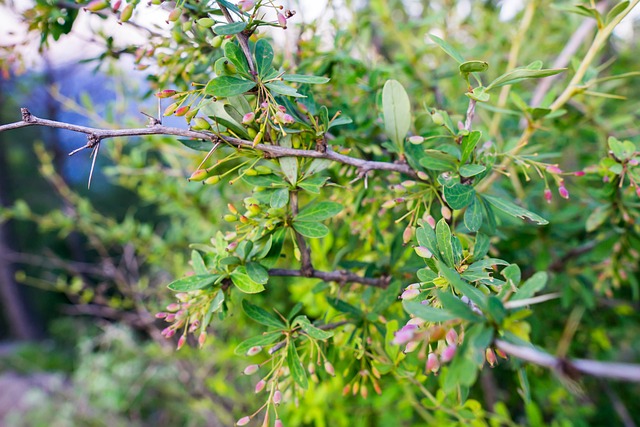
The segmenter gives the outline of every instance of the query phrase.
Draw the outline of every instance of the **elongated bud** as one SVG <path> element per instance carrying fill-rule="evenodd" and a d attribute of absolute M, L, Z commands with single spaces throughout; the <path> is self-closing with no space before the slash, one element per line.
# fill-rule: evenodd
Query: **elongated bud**
<path fill-rule="evenodd" d="M 458 335 L 455 329 L 450 329 L 447 333 L 445 337 L 447 344 L 452 345 L 457 345 L 458 343 Z"/>
<path fill-rule="evenodd" d="M 230 214 L 225 214 L 223 218 L 224 218 L 225 221 L 230 222 L 235 222 L 239 219 L 238 218 L 236 215 Z"/>
<path fill-rule="evenodd" d="M 426 365 L 426 371 L 429 372 L 437 372 L 440 366 L 439 359 L 438 361 L 438 356 L 434 353 L 433 352 L 428 354 Z"/>
<path fill-rule="evenodd" d="M 417 255 L 423 258 L 430 258 L 434 255 L 426 247 L 420 246 L 418 246 L 414 248 L 414 249 Z"/>
<path fill-rule="evenodd" d="M 264 136 L 264 132 L 260 130 L 253 140 L 252 144 L 253 146 L 254 147 L 259 144 L 262 140 Z"/>
<path fill-rule="evenodd" d="M 177 312 L 180 308 L 180 304 L 176 303 L 171 303 L 166 307 L 167 311 L 172 312 Z"/>
<path fill-rule="evenodd" d="M 112 8 L 113 11 L 116 12 L 119 10 L 122 3 L 122 1 L 120 0 L 116 0 L 113 5 Z"/>
<path fill-rule="evenodd" d="M 206 341 L 207 335 L 206 331 L 204 331 L 199 334 L 198 341 L 199 346 L 201 349 L 204 345 Z"/>
<path fill-rule="evenodd" d="M 220 175 L 215 175 L 208 177 L 204 182 L 204 184 L 209 185 L 214 185 L 220 182 Z"/>
<path fill-rule="evenodd" d="M 406 227 L 403 233 L 403 243 L 406 244 L 410 242 L 413 237 L 414 233 L 414 227 L 413 227 L 409 225 L 409 226 Z"/>
<path fill-rule="evenodd" d="M 87 5 L 84 9 L 91 12 L 96 12 L 105 9 L 109 6 L 109 2 L 106 0 L 94 0 L 87 4 Z"/>
<path fill-rule="evenodd" d="M 585 171 L 581 171 L 583 170 L 574 172 L 574 176 L 579 177 L 581 177 L 585 175 Z"/>
<path fill-rule="evenodd" d="M 561 184 L 558 189 L 558 191 L 561 197 L 565 199 L 569 199 L 569 193 L 564 184 Z"/>
<path fill-rule="evenodd" d="M 211 42 L 212 47 L 217 48 L 218 48 L 221 46 L 224 39 L 223 36 L 218 35 L 213 38 Z"/>
<path fill-rule="evenodd" d="M 192 109 L 188 111 L 189 112 L 185 115 L 185 119 L 189 122 L 198 114 L 199 110 L 200 109 Z"/>
<path fill-rule="evenodd" d="M 431 115 L 434 124 L 439 125 L 443 125 L 444 123 L 444 118 L 441 113 L 436 110 Z"/>
<path fill-rule="evenodd" d="M 253 112 L 249 112 L 251 113 L 248 113 L 243 116 L 242 123 L 246 125 L 246 124 L 250 124 L 254 122 L 255 120 L 255 113 Z"/>
<path fill-rule="evenodd" d="M 247 425 L 250 421 L 252 419 L 248 416 L 246 416 L 241 418 L 236 422 L 237 427 L 238 426 L 243 426 Z"/>
<path fill-rule="evenodd" d="M 255 0 L 240 0 L 238 3 L 238 6 L 242 12 L 247 12 L 252 9 L 255 5 Z"/>
<path fill-rule="evenodd" d="M 418 145 L 423 143 L 424 141 L 424 137 L 415 135 L 408 138 L 408 139 L 411 144 Z"/>
<path fill-rule="evenodd" d="M 127 4 L 120 14 L 120 22 L 125 22 L 129 21 L 132 16 L 134 9 L 134 5 L 132 4 Z"/>
<path fill-rule="evenodd" d="M 277 15 L 277 19 L 280 26 L 284 29 L 288 28 L 287 27 L 287 22 L 286 18 L 282 13 L 278 13 Z"/>
<path fill-rule="evenodd" d="M 189 111 L 190 107 L 188 106 L 183 106 L 178 108 L 174 111 L 175 116 L 185 116 Z"/>
<path fill-rule="evenodd" d="M 263 390 L 266 385 L 266 381 L 263 379 L 256 384 L 255 389 L 255 393 L 258 393 Z"/>
<path fill-rule="evenodd" d="M 171 90 L 167 89 L 168 90 L 163 90 L 159 92 L 158 92 L 154 95 L 159 98 L 167 98 L 172 96 L 176 94 L 177 93 L 175 90 Z"/>
<path fill-rule="evenodd" d="M 547 165 L 546 171 L 552 174 L 561 174 L 563 171 L 556 165 L 549 165 L 548 167 Z"/>
<path fill-rule="evenodd" d="M 183 347 L 186 342 L 186 337 L 187 336 L 183 335 L 179 338 L 177 346 L 177 350 L 179 350 Z"/>
<path fill-rule="evenodd" d="M 243 372 L 246 375 L 251 375 L 258 371 L 259 369 L 259 365 L 255 364 L 253 364 L 246 367 Z"/>
<path fill-rule="evenodd" d="M 174 22 L 178 20 L 182 14 L 182 9 L 180 8 L 175 8 L 170 12 L 168 18 L 166 19 L 170 22 Z"/>
<path fill-rule="evenodd" d="M 274 427 L 283 427 L 283 424 L 281 420 L 280 419 L 276 419 L 275 424 L 274 422 Z"/>
<path fill-rule="evenodd" d="M 206 28 L 210 28 L 217 22 L 212 19 L 207 17 L 205 17 L 197 20 L 196 19 L 196 24 L 201 27 Z"/>
<path fill-rule="evenodd" d="M 546 203 L 551 203 L 552 197 L 552 193 L 550 189 L 548 188 L 547 187 L 544 191 L 544 199 L 548 202 Z"/>
<path fill-rule="evenodd" d="M 418 171 L 417 174 L 418 178 L 424 181 L 430 180 L 429 179 L 429 175 L 422 171 Z"/>
<path fill-rule="evenodd" d="M 273 403 L 277 405 L 280 404 L 280 403 L 282 399 L 282 392 L 281 394 L 280 390 L 276 390 L 273 395 Z"/>
<path fill-rule="evenodd" d="M 209 122 L 205 119 L 201 117 L 196 117 L 194 120 L 194 125 L 191 127 L 195 130 L 207 130 L 211 128 L 211 126 Z"/>
<path fill-rule="evenodd" d="M 262 351 L 262 347 L 260 346 L 253 346 L 246 352 L 247 356 L 253 356 L 261 352 Z"/>
<path fill-rule="evenodd" d="M 492 368 L 497 362 L 497 360 L 495 352 L 490 348 L 487 348 L 485 352 L 485 356 L 486 360 Z"/>
<path fill-rule="evenodd" d="M 343 396 L 345 396 L 349 394 L 351 387 L 351 386 L 352 385 L 348 384 L 344 386 L 342 393 Z"/>
<path fill-rule="evenodd" d="M 452 360 L 455 355 L 457 349 L 457 345 L 450 345 L 444 349 L 441 355 L 441 359 L 443 363 L 446 363 Z"/>
<path fill-rule="evenodd" d="M 325 361 L 324 366 L 325 371 L 330 375 L 333 376 L 335 376 L 335 371 L 333 366 L 329 361 Z"/>
<path fill-rule="evenodd" d="M 400 299 L 405 300 L 410 300 L 416 298 L 420 293 L 421 292 L 417 289 L 410 289 L 406 288 L 400 296 Z"/>
<path fill-rule="evenodd" d="M 508 356 L 501 350 L 496 348 L 495 351 L 496 354 L 503 359 L 508 359 Z"/>
<path fill-rule="evenodd" d="M 441 214 L 446 221 L 447 219 L 447 221 L 451 219 L 452 213 L 450 209 L 450 208 L 445 205 L 444 204 L 441 208 Z"/>
<path fill-rule="evenodd" d="M 176 110 L 177 109 L 179 104 L 177 103 L 171 103 L 164 111 L 164 116 L 169 116 L 173 114 Z"/>
<path fill-rule="evenodd" d="M 392 208 L 396 206 L 396 201 L 392 199 L 393 200 L 389 200 L 385 201 L 382 205 L 382 208 L 388 209 Z"/>
<path fill-rule="evenodd" d="M 192 174 L 188 179 L 188 181 L 202 181 L 206 179 L 208 174 L 206 170 L 204 169 L 199 169 L 192 173 Z"/>

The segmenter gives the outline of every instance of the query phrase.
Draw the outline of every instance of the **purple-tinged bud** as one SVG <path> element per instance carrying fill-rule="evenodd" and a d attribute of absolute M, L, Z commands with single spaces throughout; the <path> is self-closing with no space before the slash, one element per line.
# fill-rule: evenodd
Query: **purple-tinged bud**
<path fill-rule="evenodd" d="M 175 329 L 168 327 L 169 328 L 165 328 L 161 333 L 165 338 L 171 338 L 174 334 L 175 336 Z"/>
<path fill-rule="evenodd" d="M 558 191 L 561 197 L 565 199 L 569 199 L 569 193 L 564 184 L 561 184 L 558 189 Z"/>
<path fill-rule="evenodd" d="M 603 183 L 607 183 L 611 180 L 610 179 L 608 175 L 604 175 L 602 179 Z"/>
<path fill-rule="evenodd" d="M 405 300 L 410 300 L 416 298 L 420 293 L 421 292 L 417 289 L 405 289 L 401 295 L 400 294 L 400 299 Z"/>
<path fill-rule="evenodd" d="M 167 89 L 156 93 L 155 96 L 159 98 L 168 98 L 176 94 L 177 93 L 175 90 L 171 90 Z"/>
<path fill-rule="evenodd" d="M 487 348 L 485 352 L 485 356 L 486 360 L 492 368 L 497 362 L 497 360 L 495 352 L 490 348 Z"/>
<path fill-rule="evenodd" d="M 260 346 L 253 346 L 246 352 L 247 356 L 253 356 L 261 352 L 262 351 L 262 347 Z"/>
<path fill-rule="evenodd" d="M 410 242 L 413 237 L 415 228 L 409 225 L 410 226 L 407 226 L 403 232 L 403 243 L 406 244 Z"/>
<path fill-rule="evenodd" d="M 241 418 L 236 422 L 237 427 L 238 426 L 243 426 L 247 425 L 250 421 L 252 419 L 248 416 L 246 416 Z"/>
<path fill-rule="evenodd" d="M 396 332 L 392 341 L 393 344 L 398 345 L 405 344 L 413 339 L 416 331 L 418 329 L 416 325 L 406 325 Z"/>
<path fill-rule="evenodd" d="M 418 171 L 417 173 L 417 177 L 422 180 L 424 181 L 428 181 L 429 179 L 429 175 L 422 171 Z"/>
<path fill-rule="evenodd" d="M 637 166 L 640 163 L 637 158 L 633 158 L 628 161 L 629 165 L 633 166 Z"/>
<path fill-rule="evenodd" d="M 403 351 L 403 353 L 407 354 L 412 352 L 416 350 L 414 349 L 417 349 L 420 343 L 421 342 L 415 341 L 412 341 L 408 342 Z"/>
<path fill-rule="evenodd" d="M 160 312 L 155 314 L 155 318 L 160 319 L 162 319 L 166 317 L 167 315 L 167 313 L 165 312 Z"/>
<path fill-rule="evenodd" d="M 282 123 L 287 124 L 293 124 L 295 121 L 293 117 L 289 114 L 285 113 L 282 117 Z"/>
<path fill-rule="evenodd" d="M 280 419 L 276 419 L 275 424 L 274 422 L 274 427 L 283 427 L 283 424 L 281 420 Z"/>
<path fill-rule="evenodd" d="M 207 337 L 207 335 L 206 331 L 202 331 L 204 332 L 201 332 L 198 338 L 198 343 L 200 348 L 202 348 L 203 347 Z"/>
<path fill-rule="evenodd" d="M 266 381 L 263 379 L 256 384 L 255 389 L 255 393 L 258 393 L 263 390 L 266 385 Z"/>
<path fill-rule="evenodd" d="M 179 339 L 177 345 L 177 350 L 179 350 L 183 347 L 186 342 L 186 335 L 182 335 Z"/>
<path fill-rule="evenodd" d="M 251 375 L 255 373 L 259 370 L 259 365 L 257 364 L 253 364 L 246 367 L 243 372 L 246 375 Z"/>
<path fill-rule="evenodd" d="M 585 171 L 576 171 L 575 173 L 574 171 L 574 176 L 579 177 L 583 176 L 585 175 Z"/>
<path fill-rule="evenodd" d="M 457 349 L 457 345 L 449 345 L 449 346 L 445 348 L 442 352 L 441 357 L 442 363 L 446 363 L 452 360 L 455 355 Z"/>
<path fill-rule="evenodd" d="M 297 102 L 296 104 L 299 110 L 304 113 L 307 114 L 309 111 L 306 105 L 300 102 Z"/>
<path fill-rule="evenodd" d="M 544 199 L 548 202 L 546 203 L 551 203 L 552 197 L 552 193 L 550 189 L 548 188 L 547 187 L 544 191 Z"/>
<path fill-rule="evenodd" d="M 419 327 L 425 324 L 426 322 L 427 321 L 423 319 L 418 317 L 412 317 L 407 323 L 407 325 L 414 325 Z"/>
<path fill-rule="evenodd" d="M 452 215 L 451 209 L 448 206 L 444 205 L 441 208 L 441 214 L 444 219 L 448 221 L 449 220 L 451 219 Z"/>
<path fill-rule="evenodd" d="M 242 12 L 247 12 L 255 7 L 255 0 L 241 0 L 238 2 L 238 6 Z"/>
<path fill-rule="evenodd" d="M 436 221 L 434 217 L 431 215 L 427 215 L 426 219 L 425 219 L 426 221 L 432 229 L 435 229 L 436 225 Z"/>
<path fill-rule="evenodd" d="M 246 124 L 250 124 L 254 122 L 255 120 L 255 113 L 253 112 L 249 112 L 243 116 L 242 123 L 246 125 Z"/>
<path fill-rule="evenodd" d="M 382 208 L 387 209 L 388 209 L 392 208 L 396 206 L 396 204 L 395 200 L 387 200 L 382 204 Z"/>
<path fill-rule="evenodd" d="M 324 366 L 325 371 L 330 375 L 333 376 L 335 376 L 335 371 L 333 366 L 329 361 L 325 361 Z"/>
<path fill-rule="evenodd" d="M 282 392 L 281 394 L 280 390 L 276 390 L 273 395 L 272 402 L 277 405 L 282 401 Z"/>
<path fill-rule="evenodd" d="M 437 372 L 440 366 L 440 365 L 437 354 L 436 354 L 432 352 L 428 354 L 426 365 L 426 371 L 429 372 Z"/>
<path fill-rule="evenodd" d="M 122 3 L 122 1 L 120 0 L 116 0 L 113 5 L 112 8 L 113 11 L 116 12 L 118 11 Z"/>
<path fill-rule="evenodd" d="M 548 165 L 546 169 L 546 171 L 552 174 L 561 174 L 563 171 L 556 165 Z"/>
<path fill-rule="evenodd" d="M 417 255 L 423 258 L 431 258 L 433 255 L 430 250 L 425 247 L 421 246 L 416 246 L 414 249 Z"/>
<path fill-rule="evenodd" d="M 458 344 L 458 335 L 455 329 L 450 329 L 447 333 L 445 337 L 446 341 L 450 346 L 454 346 Z"/>
<path fill-rule="evenodd" d="M 278 13 L 277 16 L 277 20 L 280 26 L 284 29 L 288 28 L 287 27 L 287 22 L 286 18 L 282 13 Z"/>
<path fill-rule="evenodd" d="M 165 321 L 170 323 L 174 321 L 176 319 L 176 315 L 172 313 L 170 313 L 165 317 Z"/>
<path fill-rule="evenodd" d="M 165 116 L 169 116 L 173 114 L 176 110 L 178 107 L 178 103 L 172 103 L 165 109 L 163 115 Z"/>
<path fill-rule="evenodd" d="M 269 106 L 269 103 L 265 101 L 261 103 L 260 106 L 263 110 L 267 110 Z"/>
<path fill-rule="evenodd" d="M 285 107 L 282 105 L 278 105 L 277 107 L 280 112 L 285 113 L 286 111 L 286 107 Z"/>
<path fill-rule="evenodd" d="M 228 252 L 231 252 L 235 250 L 238 245 L 238 242 L 232 242 L 224 249 Z"/>

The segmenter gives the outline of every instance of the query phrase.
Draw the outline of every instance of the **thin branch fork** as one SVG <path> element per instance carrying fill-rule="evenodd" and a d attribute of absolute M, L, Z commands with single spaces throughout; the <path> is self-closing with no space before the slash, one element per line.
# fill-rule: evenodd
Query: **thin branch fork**
<path fill-rule="evenodd" d="M 209 140 L 213 142 L 225 142 L 236 147 L 257 150 L 267 154 L 271 157 L 294 157 L 317 158 L 325 159 L 355 167 L 362 173 L 374 170 L 381 170 L 404 174 L 417 179 L 417 173 L 406 163 L 398 163 L 370 161 L 337 153 L 328 147 L 325 153 L 314 150 L 304 150 L 264 144 L 258 144 L 254 147 L 252 141 L 231 137 L 221 136 L 208 132 L 170 127 L 154 122 L 144 128 L 122 129 L 102 129 L 76 125 L 62 122 L 39 118 L 30 113 L 28 109 L 22 108 L 22 121 L 0 126 L 0 132 L 31 126 L 42 126 L 69 130 L 75 132 L 86 134 L 89 142 L 82 148 L 93 148 L 97 146 L 91 142 L 97 143 L 108 138 L 153 135 L 162 135 L 177 136 L 196 139 Z"/>
<path fill-rule="evenodd" d="M 570 360 L 563 358 L 559 358 L 542 351 L 529 347 L 521 346 L 499 339 L 495 341 L 496 347 L 508 354 L 520 359 L 545 367 L 549 368 L 569 377 L 575 379 L 576 374 L 584 374 L 596 377 L 632 382 L 640 382 L 640 365 L 623 363 L 605 362 L 582 359 L 576 359 Z"/>

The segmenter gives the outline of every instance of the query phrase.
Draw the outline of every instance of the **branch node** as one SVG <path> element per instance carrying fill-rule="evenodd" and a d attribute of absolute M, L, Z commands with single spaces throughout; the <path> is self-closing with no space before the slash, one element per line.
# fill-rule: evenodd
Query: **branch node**
<path fill-rule="evenodd" d="M 33 123 L 37 121 L 30 111 L 26 108 L 21 108 L 22 121 L 23 121 L 27 123 Z"/>

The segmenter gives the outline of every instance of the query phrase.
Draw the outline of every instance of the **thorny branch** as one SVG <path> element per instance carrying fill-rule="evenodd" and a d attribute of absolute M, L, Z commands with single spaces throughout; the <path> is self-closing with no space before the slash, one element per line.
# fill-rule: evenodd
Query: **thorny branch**
<path fill-rule="evenodd" d="M 252 141 L 243 140 L 238 138 L 217 135 L 210 132 L 190 130 L 165 126 L 158 123 L 154 123 L 144 128 L 124 129 L 102 129 L 76 125 L 67 123 L 39 118 L 30 113 L 28 109 L 22 108 L 22 121 L 12 123 L 0 126 L 0 132 L 31 126 L 43 126 L 68 130 L 86 134 L 89 142 L 82 148 L 93 148 L 95 144 L 105 139 L 120 137 L 154 135 L 163 135 L 178 136 L 196 139 L 208 140 L 213 143 L 220 142 L 225 142 L 236 147 L 257 150 L 267 154 L 271 157 L 294 157 L 317 158 L 325 159 L 355 167 L 362 175 L 373 170 L 382 170 L 400 173 L 417 178 L 416 172 L 406 163 L 396 163 L 365 160 L 337 153 L 328 147 L 325 153 L 314 150 L 304 150 L 264 144 L 258 144 L 254 147 Z"/>

